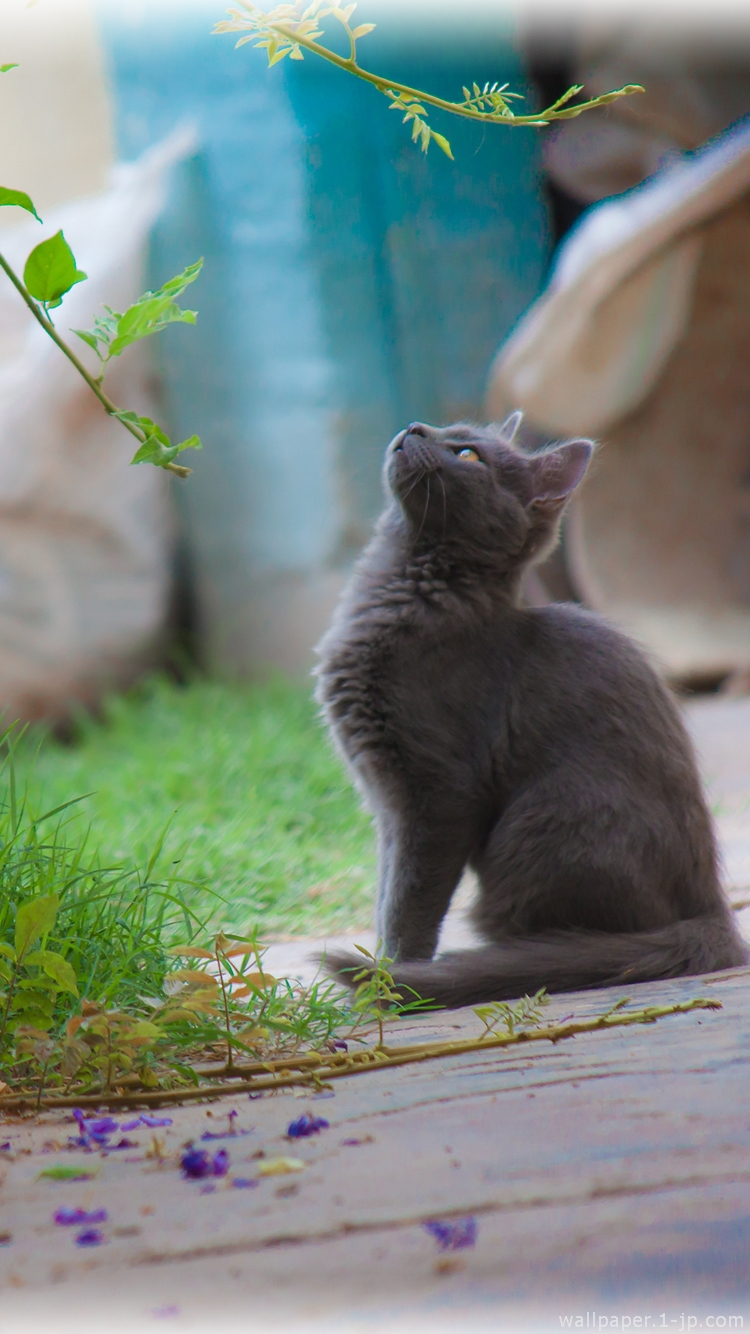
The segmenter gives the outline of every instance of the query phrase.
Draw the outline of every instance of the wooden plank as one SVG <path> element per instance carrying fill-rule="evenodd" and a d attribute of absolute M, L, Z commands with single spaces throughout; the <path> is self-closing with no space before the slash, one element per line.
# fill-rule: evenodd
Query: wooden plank
<path fill-rule="evenodd" d="M 228 1143 L 234 1172 L 253 1176 L 258 1149 L 268 1157 L 292 1153 L 307 1164 L 298 1175 L 265 1179 L 255 1189 L 236 1189 L 220 1180 L 210 1194 L 181 1179 L 174 1155 L 161 1164 L 143 1158 L 151 1133 L 138 1134 L 140 1149 L 102 1159 L 97 1183 L 57 1184 L 36 1178 L 49 1161 L 84 1161 L 56 1149 L 40 1158 L 43 1141 L 63 1143 L 71 1128 L 59 1114 L 6 1127 L 13 1148 L 0 1191 L 0 1227 L 14 1237 L 0 1252 L 0 1274 L 17 1320 L 57 1308 L 62 1291 L 78 1322 L 101 1320 L 106 1293 L 115 1294 L 133 1329 L 158 1307 L 175 1305 L 199 1328 L 209 1285 L 216 1311 L 231 1315 L 249 1299 L 267 1324 L 356 1317 L 365 1328 L 387 1321 L 453 1320 L 457 1313 L 476 1325 L 501 1306 L 515 1320 L 555 1317 L 550 1304 L 564 1300 L 585 1311 L 590 1305 L 674 1302 L 750 1315 L 750 1273 L 746 1261 L 750 1232 L 750 1022 L 750 969 L 729 974 L 633 987 L 634 1003 L 666 1003 L 706 993 L 723 1001 L 721 1012 L 694 1012 L 642 1026 L 586 1035 L 565 1043 L 466 1055 L 339 1081 L 333 1097 L 311 1102 L 285 1094 L 239 1103 L 241 1127 L 255 1131 Z M 56 1228 L 50 1218 L 58 1204 L 106 1205 L 108 1245 L 88 1252 L 75 1249 L 69 1229 Z M 477 1218 L 477 1247 L 442 1258 L 423 1222 L 466 1215 Z M 230 1103 L 179 1109 L 164 1140 L 168 1155 L 219 1119 Z M 412 1021 L 402 1036 L 463 1036 L 480 1028 L 471 1012 Z M 617 990 L 556 998 L 549 1008 L 550 1018 L 599 1012 L 623 993 Z M 307 1106 L 332 1123 L 318 1138 L 291 1144 L 283 1137 L 288 1121 Z"/>

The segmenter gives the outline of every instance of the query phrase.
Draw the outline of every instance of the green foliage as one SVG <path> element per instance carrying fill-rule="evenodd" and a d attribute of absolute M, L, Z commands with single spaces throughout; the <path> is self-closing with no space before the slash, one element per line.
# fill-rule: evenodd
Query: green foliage
<path fill-rule="evenodd" d="M 48 813 L 34 814 L 27 792 L 18 793 L 16 758 L 17 742 L 11 728 L 1 738 L 4 753 L 0 813 L 0 1069 L 8 1072 L 20 1062 L 41 1071 L 42 1082 L 58 1069 L 67 1074 L 70 1060 L 60 1036 L 80 1003 L 95 1010 L 116 1000 L 137 1008 L 142 993 L 158 994 L 169 967 L 166 938 L 175 932 L 196 929 L 201 924 L 185 904 L 173 879 L 159 885 L 150 879 L 153 865 L 142 878 L 132 869 L 102 867 L 96 857 L 87 857 L 86 830 L 71 814 L 70 803 Z"/>
<path fill-rule="evenodd" d="M 52 237 L 36 246 L 27 259 L 24 270 L 24 283 L 29 294 L 42 305 L 46 312 L 61 305 L 63 296 L 75 285 L 86 280 L 87 274 L 77 269 L 76 262 L 61 230 Z"/>
<path fill-rule="evenodd" d="M 114 414 L 120 421 L 134 423 L 144 436 L 144 442 L 136 452 L 131 461 L 132 464 L 148 462 L 168 470 L 178 454 L 187 449 L 202 449 L 202 442 L 198 436 L 194 435 L 179 443 L 173 444 L 163 430 L 152 419 L 130 412 L 118 412 Z"/>
<path fill-rule="evenodd" d="M 48 313 L 62 304 L 63 297 L 77 284 L 86 280 L 87 275 L 78 269 L 74 256 L 61 231 L 33 248 L 27 259 L 22 282 L 5 257 L 0 254 L 0 267 L 15 287 L 33 316 L 83 378 L 109 415 L 117 419 L 140 443 L 131 463 L 147 462 L 187 478 L 192 470 L 174 461 L 187 448 L 201 449 L 200 438 L 194 435 L 174 445 L 163 429 L 149 418 L 117 407 L 104 392 L 102 385 L 105 365 L 134 343 L 175 323 L 196 323 L 196 311 L 180 309 L 175 300 L 198 275 L 202 267 L 202 258 L 154 292 L 148 291 L 122 314 L 105 306 L 105 315 L 96 319 L 93 330 L 73 332 L 95 351 L 103 367 L 99 376 L 94 378 L 53 326 Z M 0 206 L 19 206 L 42 222 L 29 195 L 24 192 L 0 186 Z M 0 74 L 17 67 L 13 64 L 0 65 Z"/>
<path fill-rule="evenodd" d="M 580 115 L 584 111 L 607 105 L 619 98 L 643 91 L 641 85 L 630 85 L 572 106 L 568 105 L 583 89 L 576 84 L 551 106 L 539 112 L 519 114 L 512 110 L 511 101 L 520 99 L 520 95 L 507 91 L 507 85 L 473 83 L 473 92 L 463 87 L 464 100 L 452 102 L 364 70 L 357 62 L 357 41 L 373 30 L 375 25 L 367 23 L 352 29 L 349 22 L 357 5 L 351 3 L 345 7 L 328 4 L 325 0 L 281 4 L 266 12 L 250 0 L 241 0 L 240 4 L 229 9 L 230 19 L 219 22 L 213 30 L 217 33 L 247 33 L 238 39 L 236 47 L 252 42 L 267 52 L 269 65 L 276 64 L 287 55 L 296 60 L 303 59 L 303 50 L 307 50 L 369 83 L 391 100 L 390 107 L 404 112 L 404 122 L 411 123 L 412 138 L 426 153 L 433 140 L 450 159 L 453 155 L 447 139 L 432 129 L 426 118 L 428 105 L 454 115 L 496 124 L 543 127 L 555 121 Z M 324 35 L 320 25 L 326 17 L 334 17 L 343 28 L 349 43 L 349 57 L 342 57 L 316 40 Z"/>
<path fill-rule="evenodd" d="M 93 1168 L 85 1168 L 81 1166 L 54 1165 L 40 1171 L 37 1180 L 47 1179 L 55 1181 L 70 1181 L 89 1180 L 96 1176 L 98 1169 L 98 1165 Z"/>
<path fill-rule="evenodd" d="M 44 1040 L 46 1031 L 54 1026 L 55 1003 L 58 993 L 65 992 L 78 996 L 75 974 L 71 966 L 61 954 L 48 949 L 32 950 L 32 946 L 42 937 L 46 938 L 53 929 L 60 904 L 59 895 L 52 894 L 38 897 L 19 904 L 16 913 L 13 946 L 6 941 L 0 943 L 0 982 L 6 985 L 0 993 L 0 1053 L 6 1032 L 33 1033 L 35 1040 Z"/>
<path fill-rule="evenodd" d="M 497 1002 L 473 1008 L 474 1012 L 484 1025 L 484 1037 L 496 1034 L 501 1025 L 505 1027 L 507 1034 L 511 1037 L 522 1031 L 535 1027 L 540 1024 L 543 1017 L 542 1008 L 548 1004 L 550 999 L 545 988 L 541 988 L 533 997 L 524 996 L 514 1004 L 506 1002 Z"/>
<path fill-rule="evenodd" d="M 443 136 L 434 131 L 424 118 L 425 114 L 425 109 L 417 98 L 405 93 L 401 95 L 389 89 L 389 96 L 393 97 L 390 108 L 404 111 L 403 123 L 412 122 L 412 141 L 416 142 L 418 138 L 423 152 L 427 153 L 430 142 L 434 140 L 446 155 L 453 161 L 453 155 L 449 141 Z"/>
<path fill-rule="evenodd" d="M 42 222 L 28 194 L 24 192 L 0 187 L 0 207 L 5 206 L 16 206 L 21 208 L 32 214 L 37 221 Z"/>
<path fill-rule="evenodd" d="M 94 328 L 88 331 L 74 330 L 77 335 L 93 349 L 104 364 L 133 343 L 161 331 L 176 322 L 195 324 L 197 316 L 195 311 L 182 309 L 175 300 L 198 276 L 204 264 L 201 258 L 155 292 L 148 291 L 123 313 L 105 307 L 106 315 L 96 319 Z"/>
<path fill-rule="evenodd" d="M 147 864 L 167 825 L 168 836 L 159 861 L 180 877 L 181 895 L 203 917 L 242 933 L 250 922 L 258 923 L 262 933 L 331 934 L 369 926 L 374 878 L 374 842 L 370 824 L 318 721 L 308 682 L 273 681 L 259 686 L 196 680 L 183 687 L 157 677 L 127 695 L 107 700 L 102 720 L 81 718 L 74 743 L 63 744 L 49 736 L 37 751 L 38 735 L 27 737 L 17 751 L 17 769 L 39 809 L 64 803 L 72 793 L 89 793 L 74 809 L 81 812 L 74 823 L 91 822 L 103 865 Z M 218 897 L 206 901 L 203 886 L 210 886 Z"/>
<path fill-rule="evenodd" d="M 365 1022 L 376 1023 L 378 1028 L 378 1046 L 384 1045 L 383 1028 L 386 1017 L 397 1018 L 410 1013 L 435 1007 L 430 999 L 421 997 L 411 988 L 403 987 L 398 991 L 389 967 L 395 960 L 381 955 L 374 955 L 363 946 L 355 945 L 356 950 L 366 958 L 368 964 L 353 975 L 352 982 L 356 985 L 351 1005 L 354 1012 Z M 409 992 L 412 999 L 405 1001 L 403 992 Z"/>

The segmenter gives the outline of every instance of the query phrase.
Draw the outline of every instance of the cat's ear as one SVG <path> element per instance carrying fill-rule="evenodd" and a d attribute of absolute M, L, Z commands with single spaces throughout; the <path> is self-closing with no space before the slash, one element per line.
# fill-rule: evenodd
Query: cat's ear
<path fill-rule="evenodd" d="M 499 429 L 500 435 L 503 441 L 508 444 L 512 443 L 518 431 L 524 415 L 522 411 L 518 410 L 510 414 L 502 424 Z"/>
<path fill-rule="evenodd" d="M 594 450 L 594 443 L 587 439 L 575 439 L 531 457 L 530 461 L 533 484 L 533 495 L 530 503 L 535 509 L 553 512 L 563 506 L 583 479 Z"/>

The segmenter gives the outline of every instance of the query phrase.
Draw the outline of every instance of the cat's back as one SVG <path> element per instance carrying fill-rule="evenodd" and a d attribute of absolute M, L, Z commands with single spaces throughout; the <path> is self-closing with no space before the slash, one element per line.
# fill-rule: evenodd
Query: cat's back
<path fill-rule="evenodd" d="M 634 765 L 644 773 L 680 770 L 682 775 L 695 775 L 694 754 L 675 699 L 640 646 L 598 614 L 573 604 L 560 603 L 522 613 L 526 624 L 525 649 L 519 660 L 516 682 L 516 707 L 531 737 L 542 738 L 549 752 L 572 746 L 581 753 L 595 747 L 612 763 Z"/>

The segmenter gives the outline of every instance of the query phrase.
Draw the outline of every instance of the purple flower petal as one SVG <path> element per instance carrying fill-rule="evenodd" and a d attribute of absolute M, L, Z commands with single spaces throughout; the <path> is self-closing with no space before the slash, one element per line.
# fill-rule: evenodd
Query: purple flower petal
<path fill-rule="evenodd" d="M 229 1155 L 226 1149 L 221 1149 L 215 1155 L 213 1161 L 213 1176 L 222 1177 L 226 1175 L 229 1167 Z"/>
<path fill-rule="evenodd" d="M 189 1179 L 201 1179 L 213 1175 L 213 1163 L 207 1151 L 190 1147 L 181 1157 L 181 1168 L 184 1176 Z"/>
<path fill-rule="evenodd" d="M 11 1144 L 10 1140 L 0 1144 L 0 1151 L 9 1151 L 11 1148 Z"/>
<path fill-rule="evenodd" d="M 474 1217 L 471 1216 L 453 1220 L 433 1220 L 423 1224 L 424 1229 L 436 1240 L 441 1251 L 452 1251 L 473 1248 L 476 1242 L 477 1234 L 477 1225 Z"/>
<path fill-rule="evenodd" d="M 174 1123 L 171 1117 L 160 1117 L 142 1113 L 139 1118 L 140 1122 L 144 1125 L 151 1128 L 170 1126 Z"/>
<path fill-rule="evenodd" d="M 226 1175 L 229 1164 L 229 1155 L 225 1149 L 220 1150 L 212 1157 L 208 1151 L 191 1147 L 182 1155 L 181 1166 L 184 1176 L 189 1179 L 202 1179 L 214 1176 L 220 1177 Z"/>
<path fill-rule="evenodd" d="M 57 1210 L 53 1216 L 53 1220 L 57 1226 L 72 1226 L 91 1225 L 106 1222 L 108 1217 L 106 1209 L 100 1209 L 88 1212 L 81 1208 L 69 1208 L 63 1206 Z"/>
<path fill-rule="evenodd" d="M 120 1129 L 124 1132 L 129 1132 L 140 1128 L 142 1123 L 140 1117 L 133 1120 L 121 1123 Z"/>
<path fill-rule="evenodd" d="M 231 1183 L 233 1187 L 244 1189 L 245 1188 L 253 1188 L 259 1185 L 259 1178 L 245 1178 L 235 1177 Z"/>
<path fill-rule="evenodd" d="M 286 1134 L 291 1139 L 306 1137 L 319 1133 L 322 1129 L 329 1128 L 329 1123 L 325 1118 L 312 1116 L 308 1113 L 303 1113 L 301 1117 L 289 1124 Z"/>
<path fill-rule="evenodd" d="M 75 1244 L 80 1247 L 89 1247 L 98 1246 L 105 1243 L 105 1239 L 101 1231 L 96 1228 L 90 1228 L 84 1230 L 78 1234 L 75 1240 Z"/>

